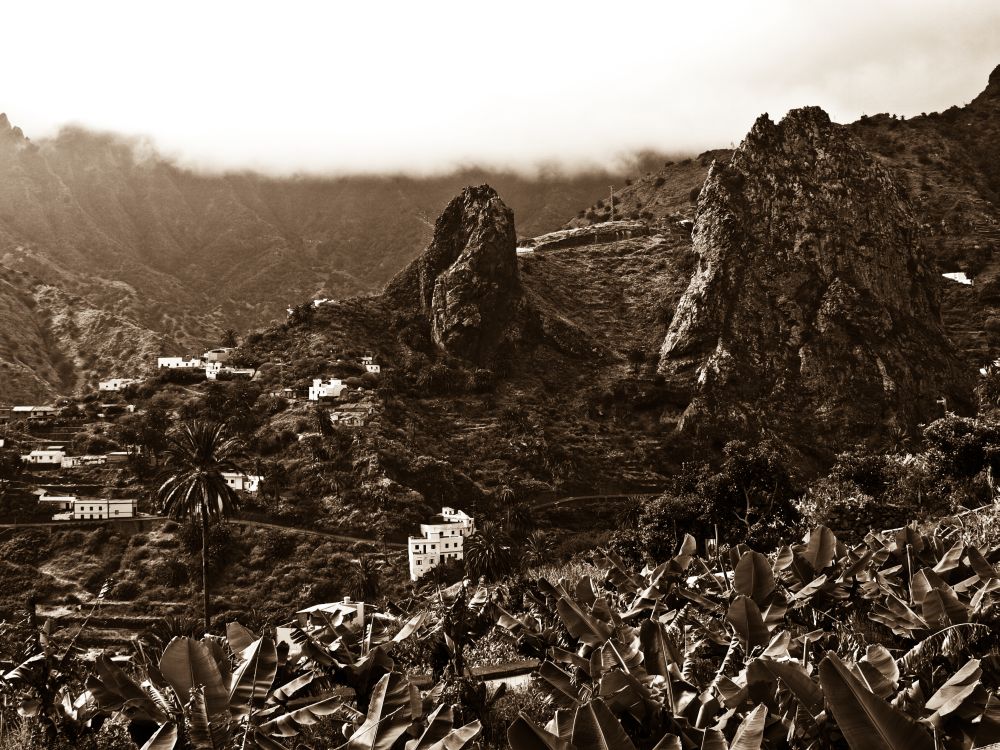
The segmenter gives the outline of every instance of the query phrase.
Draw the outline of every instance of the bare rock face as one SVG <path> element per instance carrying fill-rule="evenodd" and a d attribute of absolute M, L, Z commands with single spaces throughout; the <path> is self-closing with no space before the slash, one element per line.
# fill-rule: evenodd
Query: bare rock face
<path fill-rule="evenodd" d="M 522 302 L 522 291 L 517 267 L 515 226 L 512 212 L 489 185 L 467 188 L 448 205 L 436 222 L 433 240 L 427 249 L 388 286 L 387 293 L 390 297 L 416 297 L 430 324 L 431 337 L 436 346 L 452 355 L 475 362 L 486 362 L 506 336 Z"/>
<path fill-rule="evenodd" d="M 763 114 L 727 164 L 714 163 L 700 194 L 693 236 L 699 264 L 675 314 L 661 350 L 659 372 L 689 390 L 692 399 L 680 422 L 680 428 L 757 429 L 821 454 L 884 437 L 892 429 L 908 429 L 943 414 L 940 398 L 947 398 L 949 408 L 959 408 L 969 395 L 969 380 L 941 326 L 932 275 L 917 239 L 917 227 L 907 200 L 888 171 L 842 127 L 832 123 L 819 107 L 793 110 L 777 125 Z"/>

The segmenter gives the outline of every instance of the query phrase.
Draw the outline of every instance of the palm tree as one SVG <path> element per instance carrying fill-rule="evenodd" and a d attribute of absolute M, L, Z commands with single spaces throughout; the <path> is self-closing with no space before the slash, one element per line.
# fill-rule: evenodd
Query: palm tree
<path fill-rule="evenodd" d="M 168 475 L 157 492 L 165 514 L 175 519 L 200 519 L 202 534 L 202 574 L 205 629 L 210 627 L 210 613 L 207 568 L 207 549 L 210 522 L 223 522 L 239 507 L 239 494 L 225 482 L 224 471 L 241 471 L 235 462 L 242 446 L 238 441 L 227 434 L 222 424 L 196 420 L 181 424 L 170 436 L 166 452 L 166 470 Z"/>
<path fill-rule="evenodd" d="M 522 560 L 530 566 L 538 566 L 550 561 L 549 560 L 553 545 L 552 540 L 546 532 L 541 530 L 535 530 L 528 535 L 525 541 Z"/>
<path fill-rule="evenodd" d="M 221 338 L 222 346 L 234 348 L 238 345 L 238 334 L 236 330 L 231 328 L 228 328 L 223 331 Z"/>
<path fill-rule="evenodd" d="M 351 596 L 357 601 L 371 602 L 378 596 L 380 588 L 380 577 L 381 567 L 374 555 L 364 554 L 352 561 L 349 582 Z"/>
<path fill-rule="evenodd" d="M 512 572 L 514 568 L 514 557 L 511 542 L 502 528 L 497 524 L 487 521 L 482 524 L 473 535 L 466 539 L 464 558 L 467 571 L 473 579 L 484 578 L 488 581 L 495 581 Z"/>

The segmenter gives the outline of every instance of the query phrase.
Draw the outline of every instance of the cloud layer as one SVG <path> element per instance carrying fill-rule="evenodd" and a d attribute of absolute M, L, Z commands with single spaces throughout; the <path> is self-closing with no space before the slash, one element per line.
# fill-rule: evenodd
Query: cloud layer
<path fill-rule="evenodd" d="M 842 122 L 882 110 L 911 115 L 966 102 L 985 86 L 987 74 L 1000 62 L 1000 5 L 993 0 L 966 0 L 962 3 L 898 0 L 805 3 L 798 0 L 681 3 L 651 2 L 466 2 L 211 2 L 20 3 L 3 11 L 0 45 L 5 61 L 0 107 L 34 139 L 51 135 L 65 123 L 150 137 L 161 149 L 187 163 L 216 168 L 252 168 L 275 172 L 438 171 L 463 163 L 529 167 L 545 161 L 584 166 L 611 164 L 624 153 L 646 148 L 672 152 L 728 145 L 739 140 L 760 111 L 779 116 L 790 107 L 817 103 Z"/>

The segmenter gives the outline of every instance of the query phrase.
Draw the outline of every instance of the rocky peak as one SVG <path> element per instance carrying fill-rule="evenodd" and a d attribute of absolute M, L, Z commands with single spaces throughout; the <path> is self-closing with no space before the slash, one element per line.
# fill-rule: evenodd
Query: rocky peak
<path fill-rule="evenodd" d="M 507 331 L 521 300 L 522 295 L 516 256 L 516 236 L 512 212 L 489 184 L 467 188 L 448 205 L 435 224 L 433 240 L 423 254 L 390 283 L 386 293 L 391 297 L 417 299 L 430 324 L 432 339 L 439 348 L 453 355 L 476 362 L 487 361 Z"/>
<path fill-rule="evenodd" d="M 12 126 L 5 112 L 0 114 L 0 139 L 17 143 L 21 143 L 27 141 L 20 127 Z"/>
<path fill-rule="evenodd" d="M 728 164 L 714 163 L 700 194 L 693 236 L 699 264 L 673 318 L 661 351 L 660 372 L 692 394 L 680 426 L 751 426 L 790 441 L 831 452 L 942 415 L 936 400 L 945 395 L 954 406 L 968 395 L 968 382 L 941 327 L 934 280 L 917 239 L 917 226 L 906 198 L 888 171 L 843 128 L 815 106 L 791 111 L 779 124 L 761 115 Z"/>
<path fill-rule="evenodd" d="M 981 107 L 985 105 L 990 105 L 994 107 L 1000 102 L 1000 64 L 990 73 L 986 88 L 973 100 L 972 105 L 977 105 Z"/>

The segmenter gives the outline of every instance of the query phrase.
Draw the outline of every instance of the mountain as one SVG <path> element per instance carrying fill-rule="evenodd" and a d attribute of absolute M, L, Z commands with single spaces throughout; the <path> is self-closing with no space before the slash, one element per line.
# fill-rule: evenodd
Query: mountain
<path fill-rule="evenodd" d="M 958 347 L 973 373 L 977 366 L 1000 356 L 1000 252 L 1000 145 L 1000 65 L 989 76 L 986 88 L 971 103 L 906 119 L 888 113 L 866 116 L 844 127 L 864 145 L 889 172 L 902 189 L 916 220 L 927 260 L 938 273 L 965 271 L 973 280 L 971 287 L 937 277 L 943 323 L 947 334 Z M 674 223 L 680 220 L 694 221 L 697 197 L 713 162 L 726 163 L 732 156 L 732 150 L 714 150 L 694 158 L 668 163 L 662 168 L 641 175 L 616 192 L 614 217 L 640 219 L 653 226 Z M 582 210 L 564 226 L 571 227 L 591 226 L 607 220 L 613 213 L 609 200 L 603 199 Z"/>
<path fill-rule="evenodd" d="M 848 129 L 833 123 L 822 109 L 812 107 L 792 111 L 776 125 L 763 114 L 729 160 L 713 164 L 698 198 L 692 241 L 698 265 L 678 306 L 661 349 L 659 371 L 680 388 L 688 387 L 693 397 L 680 422 L 681 429 L 717 430 L 722 434 L 772 433 L 782 441 L 824 454 L 900 431 L 906 432 L 940 414 L 939 398 L 947 398 L 952 408 L 970 407 L 971 377 L 942 329 L 936 283 L 919 240 L 919 228 L 903 187 Z"/>
<path fill-rule="evenodd" d="M 502 188 L 518 214 L 521 228 L 531 234 L 557 228 L 565 216 L 624 176 L 600 172 L 573 174 L 547 170 L 532 176 L 470 168 L 438 176 L 270 177 L 247 172 L 215 174 L 180 168 L 141 141 L 69 127 L 53 138 L 32 142 L 3 115 L 0 119 L 0 266 L 25 272 L 34 279 L 144 332 L 142 338 L 161 337 L 171 354 L 187 353 L 215 343 L 224 328 L 249 331 L 285 317 L 286 307 L 313 298 L 351 296 L 377 290 L 420 251 L 430 237 L 433 217 L 463 185 L 487 179 Z M 63 380 L 40 373 L 33 380 L 45 393 L 60 393 L 87 378 Z M 7 385 L 5 399 L 37 397 L 40 391 Z M 17 342 L 24 353 L 38 343 L 29 337 Z M 44 348 L 30 355 L 40 360 L 48 356 Z M 8 335 L 19 339 L 21 329 L 11 329 Z"/>

